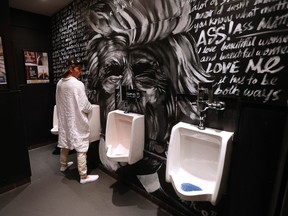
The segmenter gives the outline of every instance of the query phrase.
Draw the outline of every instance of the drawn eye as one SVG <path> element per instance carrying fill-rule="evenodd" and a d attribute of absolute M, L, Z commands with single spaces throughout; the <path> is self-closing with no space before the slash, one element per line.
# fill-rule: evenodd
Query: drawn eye
<path fill-rule="evenodd" d="M 155 73 L 156 69 L 153 64 L 147 63 L 139 63 L 132 65 L 132 69 L 135 76 L 147 75 L 152 78 L 153 77 L 155 77 Z"/>
<path fill-rule="evenodd" d="M 123 67 L 119 66 L 121 65 L 113 64 L 109 64 L 111 65 L 107 65 L 105 68 L 105 72 L 107 76 L 118 76 L 122 75 L 124 70 Z"/>

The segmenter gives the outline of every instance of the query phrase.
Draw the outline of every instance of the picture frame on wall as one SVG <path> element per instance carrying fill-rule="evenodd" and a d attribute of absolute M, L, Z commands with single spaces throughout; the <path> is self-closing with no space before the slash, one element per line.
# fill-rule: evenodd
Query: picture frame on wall
<path fill-rule="evenodd" d="M 3 86 L 7 84 L 7 79 L 5 67 L 4 55 L 3 48 L 2 38 L 0 35 L 0 86 Z"/>
<path fill-rule="evenodd" d="M 49 83 L 49 67 L 48 52 L 26 50 L 25 50 L 23 52 L 25 65 L 26 79 L 27 84 Z"/>

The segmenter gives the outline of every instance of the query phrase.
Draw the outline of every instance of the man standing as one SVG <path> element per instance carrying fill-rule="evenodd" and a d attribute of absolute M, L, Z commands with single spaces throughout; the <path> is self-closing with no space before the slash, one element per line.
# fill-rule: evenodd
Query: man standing
<path fill-rule="evenodd" d="M 65 172 L 73 163 L 72 161 L 67 162 L 69 151 L 75 149 L 77 153 L 77 160 L 78 170 L 80 177 L 80 183 L 82 184 L 92 182 L 97 180 L 99 176 L 97 175 L 87 175 L 87 153 L 89 145 L 89 136 L 88 113 L 92 110 L 92 106 L 86 95 L 84 84 L 78 80 L 81 74 L 81 62 L 75 58 L 68 58 L 66 64 L 67 70 L 57 84 L 56 91 L 56 102 L 58 118 L 59 135 L 58 136 L 58 147 L 61 148 L 60 159 L 61 166 L 60 171 Z"/>

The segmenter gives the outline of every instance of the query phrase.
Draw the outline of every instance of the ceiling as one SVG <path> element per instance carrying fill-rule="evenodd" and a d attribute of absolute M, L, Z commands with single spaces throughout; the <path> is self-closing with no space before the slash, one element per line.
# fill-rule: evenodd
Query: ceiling
<path fill-rule="evenodd" d="M 10 7 L 26 11 L 30 12 L 47 16 L 51 16 L 53 15 L 72 2 L 74 0 L 9 0 L 9 3 Z"/>

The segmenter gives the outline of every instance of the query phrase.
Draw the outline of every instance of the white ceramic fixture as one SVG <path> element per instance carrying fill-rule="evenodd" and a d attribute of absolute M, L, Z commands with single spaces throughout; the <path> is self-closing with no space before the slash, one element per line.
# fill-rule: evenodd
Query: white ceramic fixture
<path fill-rule="evenodd" d="M 90 142 L 92 142 L 100 140 L 101 125 L 100 120 L 100 106 L 98 105 L 92 104 L 92 112 L 89 113 L 88 118 L 88 122 L 90 130 L 89 141 Z"/>
<path fill-rule="evenodd" d="M 57 135 L 58 135 L 58 122 L 57 109 L 56 105 L 54 105 L 53 114 L 53 127 L 50 131 L 52 134 Z"/>
<path fill-rule="evenodd" d="M 121 110 L 115 110 L 108 113 L 105 139 L 107 150 L 107 156 L 110 160 L 120 162 L 125 162 L 129 164 L 133 164 L 142 159 L 143 157 L 144 144 L 145 128 L 144 115 L 133 113 L 126 113 Z"/>
<path fill-rule="evenodd" d="M 225 183 L 227 179 L 228 169 L 230 162 L 231 147 L 232 142 L 233 132 L 224 131 L 208 128 L 204 130 L 199 130 L 197 126 L 181 122 L 180 122 L 172 128 L 168 151 L 166 171 L 166 181 L 171 182 L 177 195 L 183 200 L 192 201 L 208 201 L 215 205 L 216 205 L 224 191 Z"/>
<path fill-rule="evenodd" d="M 99 140 L 100 140 L 101 125 L 100 122 L 100 109 L 99 105 L 92 104 L 92 111 L 89 113 L 88 118 L 88 122 L 90 130 L 89 141 L 89 142 L 93 142 Z M 57 109 L 56 105 L 54 105 L 53 116 L 53 128 L 50 130 L 52 134 L 57 135 L 58 135 L 58 124 Z"/>

